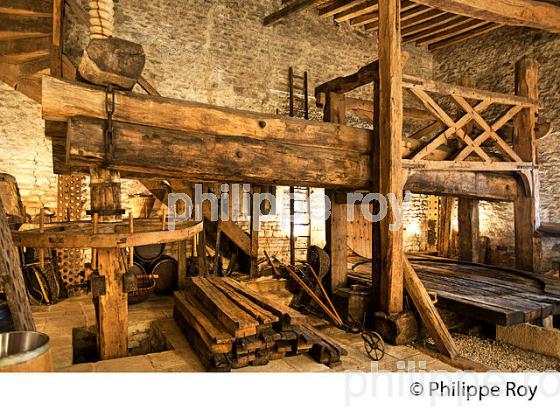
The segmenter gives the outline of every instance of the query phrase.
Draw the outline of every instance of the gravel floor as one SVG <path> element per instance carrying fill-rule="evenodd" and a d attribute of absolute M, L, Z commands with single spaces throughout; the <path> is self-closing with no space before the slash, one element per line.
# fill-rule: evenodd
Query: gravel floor
<path fill-rule="evenodd" d="M 560 371 L 560 360 L 539 354 L 526 351 L 491 339 L 454 333 L 453 336 L 462 356 L 482 364 L 493 370 L 497 370 L 503 372 L 556 371 Z"/>

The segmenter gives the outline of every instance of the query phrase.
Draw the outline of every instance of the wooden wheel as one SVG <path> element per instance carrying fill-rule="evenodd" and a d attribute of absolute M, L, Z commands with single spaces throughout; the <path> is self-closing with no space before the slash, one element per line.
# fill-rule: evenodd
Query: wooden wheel
<path fill-rule="evenodd" d="M 364 344 L 365 350 L 369 357 L 374 361 L 379 361 L 384 357 L 385 353 L 385 346 L 382 337 L 376 332 L 363 332 L 362 337 Z"/>

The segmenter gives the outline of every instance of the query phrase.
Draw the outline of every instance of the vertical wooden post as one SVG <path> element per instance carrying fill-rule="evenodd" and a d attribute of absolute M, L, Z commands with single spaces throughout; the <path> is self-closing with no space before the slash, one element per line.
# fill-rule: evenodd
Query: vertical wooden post
<path fill-rule="evenodd" d="M 97 264 L 99 275 L 105 279 L 105 294 L 99 296 L 95 302 L 97 306 L 97 317 L 98 343 L 100 359 L 104 360 L 122 357 L 126 357 L 128 353 L 127 345 L 128 327 L 128 309 L 127 296 L 123 288 L 123 273 L 119 259 L 120 249 L 97 249 Z M 98 168 L 90 170 L 91 211 L 99 213 L 99 223 L 107 223 L 116 222 L 122 219 L 119 213 L 121 208 L 121 193 L 120 176 L 118 172 Z"/>
<path fill-rule="evenodd" d="M 62 78 L 62 58 L 63 28 L 64 12 L 65 0 L 53 0 L 53 20 L 52 35 L 51 58 L 50 69 L 51 67 L 51 75 L 55 77 Z"/>
<path fill-rule="evenodd" d="M 256 277 L 258 270 L 259 237 L 260 219 L 260 201 L 256 200 L 255 194 L 261 194 L 261 187 L 259 186 L 251 185 L 252 200 L 251 201 L 251 213 L 250 236 L 251 244 L 250 267 L 250 277 Z"/>
<path fill-rule="evenodd" d="M 439 221 L 438 224 L 438 256 L 448 258 L 450 249 L 450 241 L 452 222 L 452 216 L 454 204 L 454 197 L 440 197 Z"/>
<path fill-rule="evenodd" d="M 10 310 L 15 329 L 19 331 L 35 331 L 35 325 L 33 319 L 29 301 L 18 254 L 13 242 L 6 214 L 0 198 L 0 284 L 6 294 L 8 306 Z"/>
<path fill-rule="evenodd" d="M 479 201 L 474 199 L 462 198 L 460 197 L 458 201 L 458 251 L 460 260 L 472 262 L 478 262 L 479 246 Z"/>
<path fill-rule="evenodd" d="M 538 171 L 532 171 L 532 196 L 519 195 L 514 203 L 515 225 L 515 240 L 516 268 L 524 270 L 532 271 L 536 268 L 534 237 L 538 211 L 537 206 L 539 193 L 538 188 Z M 537 163 L 535 139 L 535 130 L 537 118 L 537 108 L 524 108 L 514 119 L 513 148 L 523 161 Z M 516 94 L 538 100 L 538 85 L 539 67 L 535 59 L 524 58 L 516 63 Z"/>
<path fill-rule="evenodd" d="M 326 240 L 331 259 L 331 289 L 333 291 L 339 287 L 346 285 L 347 277 L 347 227 L 348 223 L 347 214 L 347 202 L 342 200 L 337 200 L 336 192 L 328 189 L 326 193 L 330 200 L 331 212 L 329 219 L 326 222 Z M 324 121 L 340 124 L 345 124 L 346 110 L 345 95 L 336 93 L 328 93 L 326 97 L 326 103 L 324 109 Z"/>
<path fill-rule="evenodd" d="M 479 200 L 460 197 L 458 199 L 458 249 L 459 259 L 464 261 L 475 262 L 479 262 Z M 475 82 L 473 76 L 464 76 L 461 80 L 461 85 L 467 87 L 474 87 Z M 466 134 L 472 136 L 474 129 L 474 123 L 472 120 L 463 128 Z"/>
<path fill-rule="evenodd" d="M 400 2 L 392 0 L 379 0 L 379 68 L 378 95 L 379 105 L 377 122 L 378 147 L 374 152 L 374 189 L 387 198 L 390 194 L 396 197 L 395 206 L 402 207 L 404 182 L 403 177 L 401 148 L 402 144 L 403 109 L 400 10 Z M 387 314 L 400 313 L 403 309 L 403 234 L 402 227 L 391 230 L 390 225 L 396 223 L 396 211 L 389 200 L 387 216 L 374 226 L 373 257 L 379 261 L 380 270 L 372 274 L 380 279 L 373 282 L 378 284 L 373 297 L 377 296 L 376 304 L 379 310 Z M 381 240 L 374 240 L 377 236 Z"/>

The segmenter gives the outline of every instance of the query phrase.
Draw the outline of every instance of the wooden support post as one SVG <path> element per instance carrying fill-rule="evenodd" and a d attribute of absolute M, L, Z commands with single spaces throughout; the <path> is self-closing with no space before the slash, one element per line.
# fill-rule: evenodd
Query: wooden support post
<path fill-rule="evenodd" d="M 464 198 L 460 197 L 458 200 L 458 250 L 460 260 L 471 262 L 478 262 L 479 246 L 479 200 Z"/>
<path fill-rule="evenodd" d="M 455 201 L 454 197 L 449 197 L 440 197 L 439 221 L 438 224 L 438 256 L 447 258 L 449 257 L 452 220 L 453 209 Z"/>
<path fill-rule="evenodd" d="M 53 17 L 52 36 L 51 59 L 50 67 L 52 76 L 60 78 L 62 77 L 62 56 L 63 30 L 64 12 L 65 0 L 53 0 Z"/>
<path fill-rule="evenodd" d="M 330 216 L 326 223 L 326 240 L 331 259 L 331 291 L 346 285 L 347 277 L 347 227 L 348 223 L 347 212 L 347 205 L 346 201 L 337 201 L 336 195 L 336 191 L 332 190 L 326 192 L 330 201 Z M 346 107 L 344 94 L 332 93 L 328 93 L 326 97 L 326 101 L 324 109 L 324 121 L 340 124 L 344 124 L 346 115 Z"/>
<path fill-rule="evenodd" d="M 533 271 L 536 266 L 534 235 L 538 213 L 537 205 L 538 201 L 538 175 L 536 170 L 532 172 L 532 196 L 526 196 L 520 193 L 514 203 L 515 227 L 516 267 L 523 270 Z M 537 108 L 524 108 L 514 119 L 513 145 L 515 152 L 525 161 L 537 164 L 535 138 L 535 131 L 537 119 Z M 516 63 L 516 95 L 538 99 L 538 85 L 539 67 L 535 59 L 525 58 Z"/>
<path fill-rule="evenodd" d="M 261 194 L 261 187 L 253 185 L 251 187 L 251 213 L 250 236 L 251 245 L 250 264 L 250 277 L 256 277 L 258 270 L 259 235 L 260 223 L 260 199 L 255 194 Z"/>
<path fill-rule="evenodd" d="M 400 313 L 403 309 L 403 228 L 390 229 L 390 225 L 395 224 L 398 210 L 393 207 L 402 207 L 404 186 L 401 154 L 402 144 L 403 105 L 401 46 L 400 11 L 400 2 L 391 0 L 379 0 L 379 78 L 377 90 L 378 96 L 374 97 L 374 106 L 377 106 L 375 126 L 378 140 L 373 143 L 378 146 L 374 149 L 374 189 L 386 198 L 390 195 L 395 195 L 395 201 L 388 201 L 387 216 L 374 225 L 373 258 L 379 261 L 372 266 L 379 266 L 381 270 L 371 273 L 378 278 L 373 282 L 377 284 L 374 292 L 375 302 L 378 309 L 387 314 Z"/>
<path fill-rule="evenodd" d="M 479 200 L 460 197 L 458 199 L 458 249 L 459 259 L 464 261 L 475 262 L 479 262 Z M 464 76 L 461 80 L 461 86 L 472 88 L 476 85 L 473 76 Z M 472 135 L 474 128 L 474 122 L 472 120 L 463 127 L 464 132 L 468 135 Z"/>
<path fill-rule="evenodd" d="M 177 261 L 178 281 L 177 285 L 179 290 L 183 290 L 186 289 L 187 283 L 187 257 L 186 253 L 187 241 L 180 241 L 178 244 L 178 259 Z"/>
<path fill-rule="evenodd" d="M 97 297 L 94 301 L 97 309 L 97 321 L 99 358 L 105 360 L 128 356 L 128 346 L 127 342 L 128 330 L 128 309 L 127 296 L 123 288 L 123 272 L 119 258 L 120 249 L 97 249 L 97 265 L 99 275 L 105 279 L 105 292 Z M 116 222 L 122 219 L 119 213 L 121 206 L 121 189 L 119 173 L 106 169 L 96 168 L 90 170 L 91 207 L 94 212 L 99 213 L 99 224 Z"/>
<path fill-rule="evenodd" d="M 6 294 L 7 301 L 15 328 L 17 331 L 34 331 L 35 327 L 23 275 L 17 250 L 13 243 L 7 217 L 1 199 L 0 200 L 0 286 Z"/>

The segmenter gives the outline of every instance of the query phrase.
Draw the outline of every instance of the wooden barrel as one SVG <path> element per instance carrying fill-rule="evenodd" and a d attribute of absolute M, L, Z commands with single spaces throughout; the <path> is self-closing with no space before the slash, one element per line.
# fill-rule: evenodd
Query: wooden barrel
<path fill-rule="evenodd" d="M 152 245 L 148 245 L 136 247 L 134 249 L 134 255 L 140 262 L 145 263 L 149 265 L 161 257 L 165 249 L 165 244 L 154 244 Z"/>
<path fill-rule="evenodd" d="M 152 275 L 157 275 L 155 292 L 159 294 L 170 294 L 173 290 L 177 288 L 178 271 L 177 262 L 174 258 L 164 255 L 152 263 L 149 270 Z"/>
<path fill-rule="evenodd" d="M 48 372 L 52 371 L 52 366 L 49 337 L 45 334 L 37 332 L 23 332 L 19 331 L 0 334 L 0 372 Z"/>
<path fill-rule="evenodd" d="M 128 268 L 130 273 L 134 274 L 136 278 L 137 286 L 137 290 L 128 293 L 128 304 L 130 305 L 140 303 L 148 299 L 151 294 L 152 294 L 155 287 L 155 280 L 149 277 L 148 276 L 143 266 L 139 262 L 134 262 L 133 266 Z"/>

